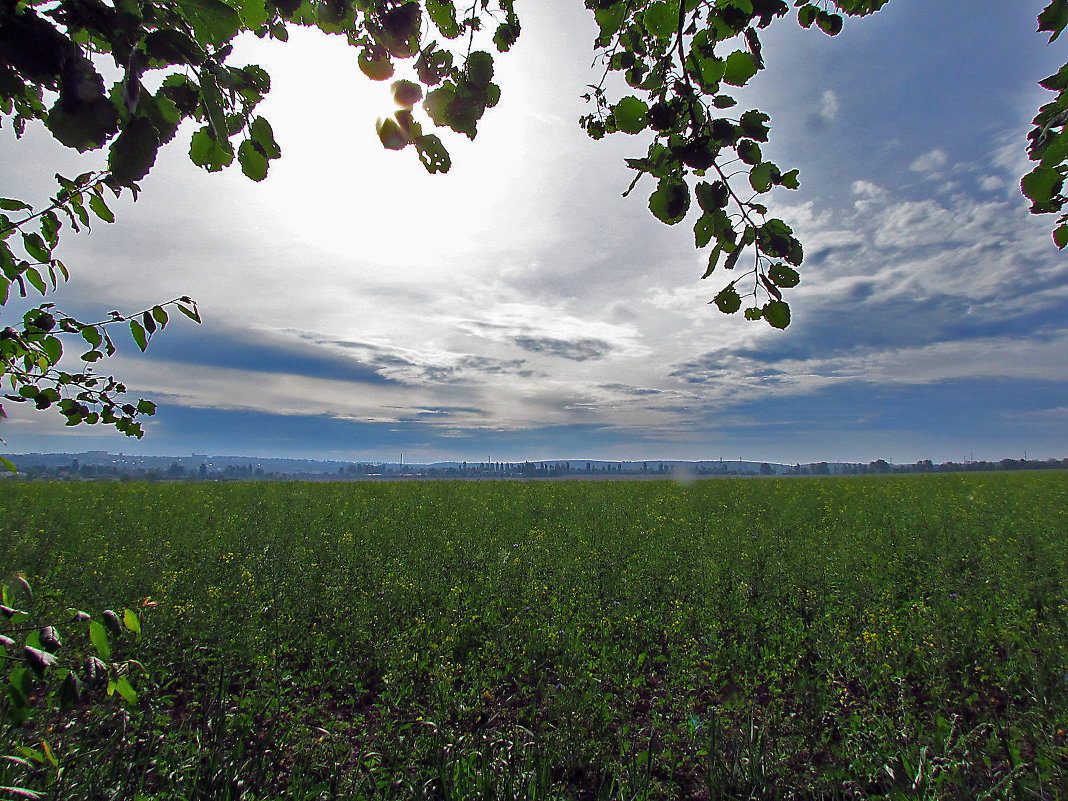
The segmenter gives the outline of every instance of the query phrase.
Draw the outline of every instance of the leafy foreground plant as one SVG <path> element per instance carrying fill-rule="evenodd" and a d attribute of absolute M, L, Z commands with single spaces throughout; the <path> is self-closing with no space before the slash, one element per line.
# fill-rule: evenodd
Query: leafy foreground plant
<path fill-rule="evenodd" d="M 35 799 L 49 793 L 58 798 L 64 795 L 63 768 L 48 739 L 24 743 L 23 733 L 42 729 L 27 725 L 35 715 L 49 719 L 48 732 L 94 712 L 103 717 L 124 713 L 109 699 L 116 698 L 133 705 L 139 696 L 128 678 L 132 669 L 146 670 L 137 660 L 117 658 L 124 633 L 141 640 L 140 616 L 130 608 L 121 615 L 106 609 L 97 621 L 83 611 L 68 609 L 65 615 L 22 611 L 15 604 L 35 608 L 33 590 L 21 573 L 14 579 L 14 587 L 1 585 L 0 657 L 5 663 L 7 683 L 0 698 L 0 793 L 21 798 Z"/>

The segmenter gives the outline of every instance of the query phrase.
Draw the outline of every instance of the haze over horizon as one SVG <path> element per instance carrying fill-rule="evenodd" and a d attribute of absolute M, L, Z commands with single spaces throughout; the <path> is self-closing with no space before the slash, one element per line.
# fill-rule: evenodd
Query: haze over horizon
<path fill-rule="evenodd" d="M 662 226 L 647 211 L 648 178 L 626 200 L 620 196 L 632 177 L 622 158 L 644 154 L 646 138 L 620 135 L 594 143 L 579 129 L 595 27 L 582 4 L 535 4 L 519 10 L 524 28 L 514 52 L 496 58 L 502 103 L 487 113 L 475 142 L 442 133 L 454 159 L 448 176 L 428 176 L 411 152 L 384 152 L 373 123 L 392 110 L 387 85 L 366 81 L 343 42 L 297 30 L 287 45 L 244 39 L 233 63 L 262 63 L 274 85 L 262 108 L 284 152 L 261 185 L 233 170 L 209 176 L 187 160 L 188 129 L 161 153 L 137 203 L 115 203 L 117 222 L 64 240 L 61 255 L 74 277 L 54 298 L 60 308 L 93 320 L 188 293 L 199 301 L 205 325 L 176 320 L 143 354 L 120 332 L 118 356 L 99 365 L 160 406 L 140 442 L 97 427 L 64 428 L 60 416 L 9 403 L 0 430 L 8 452 L 200 453 L 367 461 L 410 457 L 412 462 L 575 459 L 854 462 L 1064 457 L 1068 452 L 1068 261 L 1051 243 L 1052 216 L 1031 216 L 1019 191 L 1030 119 L 1053 95 L 1036 84 L 1065 62 L 1066 44 L 1034 31 L 1043 2 L 894 0 L 870 19 L 850 19 L 834 40 L 784 18 L 763 35 L 766 66 L 743 95 L 742 105 L 772 114 L 768 156 L 786 169 L 800 167 L 801 190 L 773 195 L 773 212 L 793 225 L 806 249 L 802 282 L 791 298 L 795 320 L 784 333 L 707 306 L 723 277 L 700 281 L 706 256 L 692 248 L 692 217 L 675 227 Z M 65 151 L 39 128 L 17 143 L 9 129 L 0 132 L 4 195 L 41 203 L 53 192 L 52 175 L 101 167 L 105 154 Z"/>

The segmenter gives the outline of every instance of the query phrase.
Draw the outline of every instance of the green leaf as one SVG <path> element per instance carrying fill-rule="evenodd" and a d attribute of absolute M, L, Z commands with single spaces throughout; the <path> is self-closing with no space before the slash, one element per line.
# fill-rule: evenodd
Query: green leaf
<path fill-rule="evenodd" d="M 59 241 L 58 233 L 62 225 L 55 213 L 50 210 L 42 215 L 41 220 L 41 233 L 48 244 L 50 249 L 54 249 Z"/>
<path fill-rule="evenodd" d="M 151 416 L 155 414 L 157 408 L 155 403 L 141 398 L 136 405 L 136 409 L 137 413 Z"/>
<path fill-rule="evenodd" d="M 221 46 L 230 41 L 242 27 L 240 17 L 234 9 L 219 0 L 175 0 L 178 10 L 191 26 L 197 41 Z"/>
<path fill-rule="evenodd" d="M 92 348 L 96 348 L 102 342 L 102 336 L 99 330 L 94 325 L 83 325 L 80 330 L 80 333 L 83 338 Z"/>
<path fill-rule="evenodd" d="M 210 70 L 204 69 L 201 74 L 200 87 L 201 100 L 205 110 L 212 131 L 217 141 L 221 144 L 225 143 L 225 148 L 230 149 L 228 138 L 230 132 L 227 124 L 223 106 L 223 102 L 218 83 L 215 77 Z"/>
<path fill-rule="evenodd" d="M 31 205 L 20 200 L 14 199 L 0 198 L 0 209 L 8 211 L 32 211 L 33 207 Z"/>
<path fill-rule="evenodd" d="M 119 122 L 119 112 L 115 105 L 106 97 L 102 95 L 83 103 L 79 103 L 72 111 L 65 108 L 62 99 L 58 100 L 45 119 L 45 125 L 57 140 L 66 146 L 84 152 L 102 147 L 117 130 Z"/>
<path fill-rule="evenodd" d="M 279 158 L 281 155 L 281 150 L 274 137 L 272 128 L 268 120 L 258 115 L 254 120 L 250 128 L 251 138 L 259 145 L 259 149 L 266 158 L 271 159 Z"/>
<path fill-rule="evenodd" d="M 751 165 L 757 165 L 761 160 L 761 150 L 759 144 L 751 140 L 741 140 L 737 146 L 737 152 L 740 159 L 745 163 Z"/>
<path fill-rule="evenodd" d="M 1053 235 L 1055 243 L 1059 249 L 1064 249 L 1068 243 L 1068 224 L 1063 224 L 1054 230 Z"/>
<path fill-rule="evenodd" d="M 29 268 L 22 274 L 41 295 L 45 295 L 47 291 L 47 286 L 37 269 Z"/>
<path fill-rule="evenodd" d="M 820 9 L 812 4 L 805 4 L 798 11 L 798 20 L 800 25 L 805 28 L 809 28 L 813 24 Z"/>
<path fill-rule="evenodd" d="M 671 176 L 660 179 L 657 188 L 649 198 L 649 209 L 658 219 L 667 224 L 672 225 L 678 223 L 686 216 L 690 202 L 690 194 L 686 181 Z"/>
<path fill-rule="evenodd" d="M 600 30 L 598 40 L 607 43 L 619 30 L 626 16 L 627 8 L 627 3 L 621 0 L 607 7 L 598 7 L 594 15 Z"/>
<path fill-rule="evenodd" d="M 41 343 L 41 347 L 49 361 L 53 365 L 58 363 L 62 355 L 63 350 L 61 342 L 56 336 L 47 336 Z"/>
<path fill-rule="evenodd" d="M 101 659 L 106 661 L 110 659 L 111 655 L 111 651 L 106 630 L 102 623 L 92 619 L 89 623 L 89 636 Z"/>
<path fill-rule="evenodd" d="M 726 287 L 717 294 L 713 301 L 722 313 L 728 314 L 732 314 L 738 311 L 741 306 L 741 299 L 733 284 Z"/>
<path fill-rule="evenodd" d="M 730 54 L 726 60 L 724 71 L 723 80 L 728 83 L 737 86 L 742 86 L 757 73 L 758 69 L 757 63 L 750 54 L 744 51 L 739 50 Z"/>
<path fill-rule="evenodd" d="M 716 181 L 711 183 L 703 182 L 698 183 L 695 188 L 695 194 L 699 204 L 704 211 L 708 212 L 725 207 L 729 200 L 729 189 L 724 181 Z"/>
<path fill-rule="evenodd" d="M 742 253 L 744 248 L 740 246 L 730 246 L 734 249 L 724 248 L 729 250 L 727 258 L 724 263 L 724 269 L 729 270 L 733 270 L 737 263 Z"/>
<path fill-rule="evenodd" d="M 781 176 L 779 184 L 788 189 L 795 190 L 799 188 L 800 184 L 798 179 L 799 173 L 799 169 L 793 169 Z"/>
<path fill-rule="evenodd" d="M 429 173 L 447 173 L 451 166 L 451 156 L 437 135 L 429 134 L 418 137 L 415 143 L 419 159 Z"/>
<path fill-rule="evenodd" d="M 181 313 L 199 325 L 201 322 L 201 318 L 197 310 L 195 305 L 190 308 L 180 303 L 176 305 Z"/>
<path fill-rule="evenodd" d="M 268 160 L 257 148 L 256 143 L 249 139 L 245 139 L 238 147 L 237 157 L 243 173 L 249 178 L 258 182 L 263 180 L 267 176 L 269 164 Z"/>
<path fill-rule="evenodd" d="M 679 10 L 677 2 L 672 4 L 658 0 L 649 5 L 646 9 L 643 16 L 643 23 L 646 30 L 650 35 L 662 40 L 668 40 L 677 32 L 679 21 Z"/>
<path fill-rule="evenodd" d="M 834 0 L 836 6 L 843 11 L 852 16 L 865 16 L 874 13 L 883 7 L 890 0 Z"/>
<path fill-rule="evenodd" d="M 18 472 L 18 469 L 15 463 L 5 457 L 0 456 L 0 466 L 1 466 L 8 471 L 14 474 Z"/>
<path fill-rule="evenodd" d="M 763 317 L 771 326 L 780 329 L 784 329 L 789 325 L 791 320 L 790 307 L 786 302 L 779 300 L 767 302 L 763 309 Z"/>
<path fill-rule="evenodd" d="M 755 110 L 751 110 L 743 113 L 739 120 L 739 126 L 744 137 L 752 139 L 759 142 L 767 142 L 770 131 L 767 124 L 770 120 L 770 116 L 763 112 Z"/>
<path fill-rule="evenodd" d="M 412 109 L 423 97 L 423 93 L 421 85 L 410 80 L 402 79 L 393 82 L 391 89 L 394 101 L 400 108 Z"/>
<path fill-rule="evenodd" d="M 1023 177 L 1021 184 L 1022 192 L 1036 205 L 1040 206 L 1050 204 L 1063 185 L 1063 177 L 1058 170 L 1051 167 L 1039 166 Z"/>
<path fill-rule="evenodd" d="M 127 702 L 131 704 L 136 703 L 138 696 L 131 684 L 126 676 L 119 676 L 113 683 L 114 690 Z M 109 683 L 109 689 L 113 686 Z"/>
<path fill-rule="evenodd" d="M 762 162 L 754 166 L 750 173 L 750 183 L 753 189 L 759 193 L 765 193 L 769 191 L 773 184 L 773 179 L 777 170 L 774 164 L 770 162 Z"/>
<path fill-rule="evenodd" d="M 791 288 L 797 285 L 800 281 L 800 276 L 797 271 L 781 263 L 776 263 L 768 270 L 768 277 L 776 286 L 784 288 Z"/>
<path fill-rule="evenodd" d="M 1044 142 L 1044 149 L 1041 153 L 1041 166 L 1054 167 L 1058 166 L 1068 158 L 1068 129 L 1052 135 Z M 1032 154 L 1032 159 L 1033 157 L 1038 154 Z"/>
<path fill-rule="evenodd" d="M 102 196 L 94 193 L 89 197 L 89 205 L 91 209 L 98 218 L 108 223 L 113 223 L 115 219 L 114 215 L 107 206 Z"/>
<path fill-rule="evenodd" d="M 485 89 L 489 86 L 493 76 L 494 70 L 492 55 L 485 51 L 474 51 L 468 57 L 464 69 L 464 76 L 465 80 L 476 87 Z"/>
<path fill-rule="evenodd" d="M 394 73 L 394 68 L 386 49 L 378 46 L 363 49 L 357 61 L 358 67 L 370 79 L 378 81 L 389 79 Z"/>
<path fill-rule="evenodd" d="M 706 212 L 694 224 L 695 246 L 699 249 L 705 247 L 711 240 L 715 232 L 715 228 L 712 215 Z"/>
<path fill-rule="evenodd" d="M 238 0 L 238 6 L 239 16 L 249 30 L 254 30 L 265 24 L 268 18 L 268 12 L 266 7 L 265 0 Z"/>
<path fill-rule="evenodd" d="M 463 30 L 457 21 L 455 5 L 450 0 L 426 0 L 426 10 L 431 20 L 445 38 L 453 39 L 459 36 Z"/>
<path fill-rule="evenodd" d="M 145 38 L 143 46 L 146 54 L 155 60 L 167 65 L 181 64 L 198 65 L 204 62 L 205 53 L 190 37 L 181 31 L 166 28 L 150 32 Z"/>
<path fill-rule="evenodd" d="M 189 155 L 193 163 L 206 169 L 210 172 L 217 172 L 232 163 L 234 157 L 234 153 L 228 141 L 223 144 L 213 137 L 207 128 L 202 128 L 194 133 L 191 139 Z"/>
<path fill-rule="evenodd" d="M 820 10 L 816 17 L 816 24 L 823 32 L 831 36 L 835 36 L 843 30 L 843 20 L 841 16 L 837 14 L 833 14 Z"/>
<path fill-rule="evenodd" d="M 46 263 L 51 260 L 51 252 L 39 234 L 31 232 L 23 235 L 23 243 L 27 253 L 34 259 L 39 262 Z"/>
<path fill-rule="evenodd" d="M 1068 23 L 1068 0 L 1052 0 L 1046 8 L 1039 14 L 1038 19 L 1039 24 L 1038 31 L 1048 31 L 1052 32 L 1049 43 L 1055 41 Z"/>
<path fill-rule="evenodd" d="M 169 317 L 165 309 L 158 305 L 151 308 L 151 314 L 161 328 L 165 327 L 169 319 Z"/>
<path fill-rule="evenodd" d="M 147 349 L 147 333 L 141 323 L 136 320 L 130 320 L 129 323 L 132 337 L 139 348 L 143 352 Z"/>
<path fill-rule="evenodd" d="M 622 131 L 629 134 L 637 134 L 646 127 L 646 117 L 649 107 L 645 102 L 633 96 L 625 96 L 612 109 L 617 128 Z"/>
<path fill-rule="evenodd" d="M 136 635 L 136 639 L 140 641 L 142 633 L 140 622 L 138 617 L 135 611 L 128 608 L 124 610 L 123 618 L 123 622 L 126 627 Z"/>
<path fill-rule="evenodd" d="M 701 277 L 702 280 L 708 278 L 714 271 L 717 265 L 719 257 L 722 252 L 722 247 L 718 244 L 710 254 L 705 272 Z"/>
<path fill-rule="evenodd" d="M 388 117 L 384 119 L 379 119 L 376 125 L 376 130 L 379 138 L 384 148 L 391 150 L 400 150 L 405 148 L 410 142 L 408 137 L 401 128 L 397 120 L 393 117 Z"/>

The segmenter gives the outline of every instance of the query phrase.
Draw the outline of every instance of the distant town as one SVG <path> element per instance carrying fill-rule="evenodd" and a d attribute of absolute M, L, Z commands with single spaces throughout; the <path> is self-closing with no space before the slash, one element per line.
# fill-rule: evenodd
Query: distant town
<path fill-rule="evenodd" d="M 739 460 L 685 461 L 672 460 L 632 461 L 578 460 L 548 460 L 513 462 L 440 462 L 429 464 L 318 460 L 193 454 L 186 456 L 150 456 L 115 454 L 105 451 L 92 451 L 81 453 L 9 454 L 5 457 L 17 467 L 18 473 L 0 472 L 1 480 L 136 481 L 166 482 L 189 481 L 337 481 L 555 479 L 679 479 L 752 476 L 810 476 L 961 472 L 1011 470 L 1068 469 L 1068 459 L 1012 459 L 933 463 L 930 459 L 899 465 L 880 458 L 867 463 L 819 462 L 795 465 Z"/>

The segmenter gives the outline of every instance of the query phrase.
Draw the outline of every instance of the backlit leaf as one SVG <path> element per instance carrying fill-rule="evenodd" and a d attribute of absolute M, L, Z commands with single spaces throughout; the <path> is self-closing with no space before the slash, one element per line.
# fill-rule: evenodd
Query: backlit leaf
<path fill-rule="evenodd" d="M 89 196 L 89 206 L 96 216 L 102 220 L 109 223 L 113 223 L 115 219 L 114 215 L 107 206 L 102 196 L 94 193 Z"/>
<path fill-rule="evenodd" d="M 646 115 L 649 109 L 645 102 L 634 96 L 625 96 L 612 108 L 617 128 L 627 134 L 637 134 L 646 127 Z"/>
<path fill-rule="evenodd" d="M 253 121 L 250 130 L 251 137 L 256 144 L 259 145 L 259 151 L 268 159 L 273 159 L 281 157 L 281 150 L 274 137 L 272 128 L 268 120 L 258 115 Z"/>
<path fill-rule="evenodd" d="M 197 40 L 217 45 L 223 45 L 235 36 L 241 27 L 241 18 L 235 10 L 219 0 L 175 0 L 178 10 L 189 23 L 193 30 Z"/>
<path fill-rule="evenodd" d="M 607 7 L 599 7 L 595 12 L 595 19 L 600 29 L 599 41 L 606 42 L 619 30 L 626 15 L 627 9 L 627 3 L 622 0 Z"/>
<path fill-rule="evenodd" d="M 1063 184 L 1063 178 L 1058 170 L 1051 167 L 1039 166 L 1023 177 L 1021 184 L 1022 192 L 1038 206 L 1049 204 L 1060 189 Z"/>
<path fill-rule="evenodd" d="M 791 320 L 790 307 L 786 302 L 779 300 L 767 302 L 763 309 L 763 317 L 771 326 L 780 329 L 784 329 L 789 325 Z"/>
<path fill-rule="evenodd" d="M 726 60 L 723 77 L 724 82 L 737 86 L 742 86 L 752 78 L 758 71 L 758 67 L 751 54 L 740 50 L 730 54 Z"/>
<path fill-rule="evenodd" d="M 663 40 L 670 39 L 677 31 L 679 20 L 678 1 L 673 4 L 657 0 L 647 7 L 643 16 L 643 23 L 646 30 L 650 35 Z"/>
<path fill-rule="evenodd" d="M 732 314 L 738 311 L 741 306 L 741 299 L 733 284 L 726 287 L 716 295 L 713 301 L 720 311 L 726 314 Z"/>
<path fill-rule="evenodd" d="M 142 632 L 139 619 L 135 611 L 127 608 L 124 612 L 123 617 L 123 622 L 126 627 L 136 635 L 136 639 L 140 640 Z"/>
<path fill-rule="evenodd" d="M 45 263 L 51 260 L 51 252 L 39 234 L 32 232 L 23 234 L 23 244 L 28 254 L 34 259 L 39 262 Z"/>
<path fill-rule="evenodd" d="M 141 323 L 136 320 L 130 320 L 129 323 L 132 337 L 139 348 L 143 353 L 147 347 L 147 335 L 145 330 Z"/>
<path fill-rule="evenodd" d="M 768 274 L 769 278 L 776 286 L 784 288 L 791 288 L 797 285 L 800 281 L 800 276 L 797 271 L 781 263 L 776 263 L 769 269 Z"/>
<path fill-rule="evenodd" d="M 418 138 L 415 143 L 419 158 L 421 162 L 429 173 L 448 172 L 451 166 L 451 157 L 438 136 L 429 133 Z"/>
<path fill-rule="evenodd" d="M 1052 0 L 1046 8 L 1039 14 L 1038 19 L 1039 24 L 1038 31 L 1048 31 L 1052 32 L 1049 43 L 1055 41 L 1068 23 L 1068 0 Z"/>
<path fill-rule="evenodd" d="M 242 141 L 238 148 L 237 157 L 243 174 L 255 181 L 261 181 L 267 176 L 269 164 L 268 160 L 260 151 L 254 141 L 247 139 Z"/>
<path fill-rule="evenodd" d="M 690 202 L 690 195 L 688 186 L 683 180 L 673 177 L 667 177 L 660 180 L 656 189 L 649 198 L 649 208 L 656 217 L 666 224 L 675 224 L 681 221 L 686 215 Z"/>

